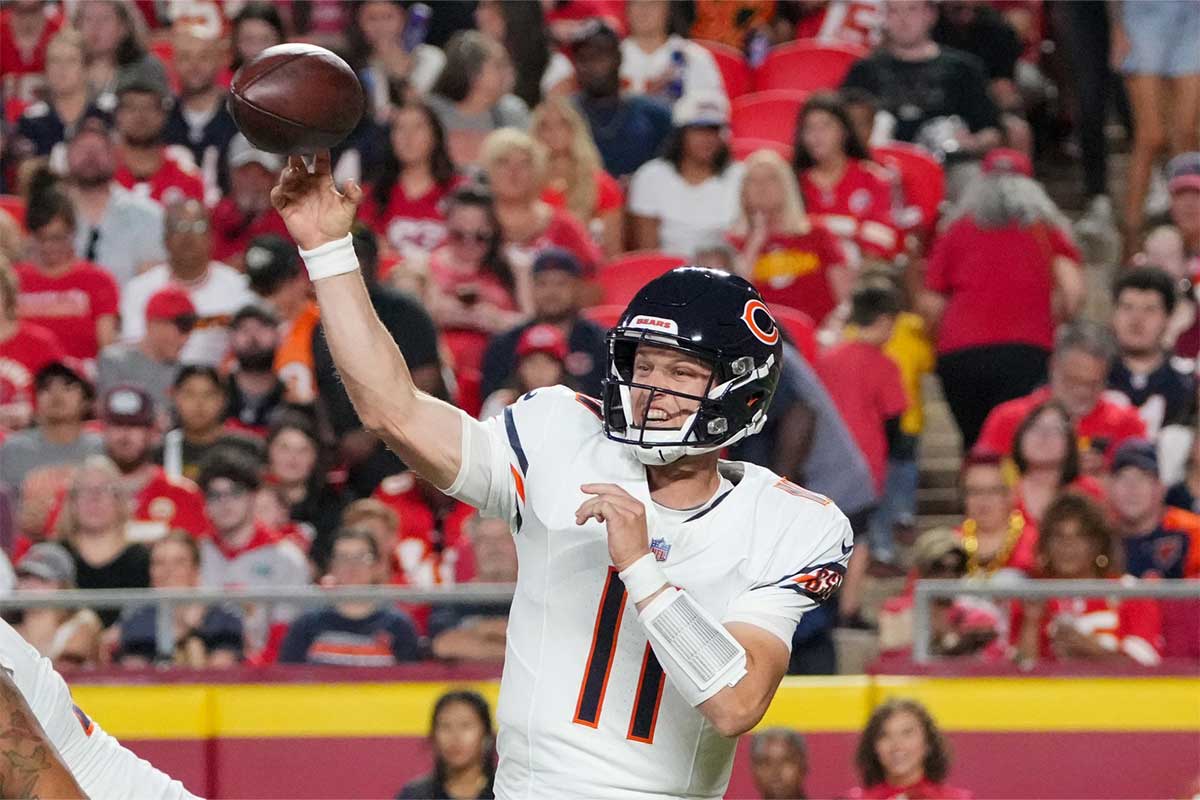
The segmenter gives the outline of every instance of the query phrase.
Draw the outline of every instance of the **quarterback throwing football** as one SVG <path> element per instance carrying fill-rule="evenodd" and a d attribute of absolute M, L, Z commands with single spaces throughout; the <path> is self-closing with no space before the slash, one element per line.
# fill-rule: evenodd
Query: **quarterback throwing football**
<path fill-rule="evenodd" d="M 326 152 L 317 156 L 313 170 L 293 156 L 272 195 L 312 276 L 333 358 L 361 420 L 415 470 L 448 494 L 509 522 L 516 538 L 520 572 L 510 617 L 498 712 L 500 761 L 495 789 L 500 798 L 718 798 L 727 788 L 737 737 L 759 722 L 787 669 L 793 630 L 803 614 L 830 596 L 840 583 L 853 541 L 846 517 L 829 501 L 754 465 L 719 461 L 719 450 L 761 429 L 780 375 L 780 332 L 757 292 L 745 280 L 712 270 L 681 267 L 651 282 L 639 292 L 610 334 L 605 394 L 598 401 L 557 386 L 528 393 L 495 419 L 483 423 L 415 389 L 403 357 L 372 310 L 349 235 L 362 189 L 352 183 L 337 191 Z"/>

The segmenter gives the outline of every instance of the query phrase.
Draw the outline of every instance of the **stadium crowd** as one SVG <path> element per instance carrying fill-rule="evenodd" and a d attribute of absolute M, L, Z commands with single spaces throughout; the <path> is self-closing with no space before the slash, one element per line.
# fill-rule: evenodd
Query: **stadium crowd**
<path fill-rule="evenodd" d="M 1109 17 L 1104 3 L 640 0 L 462 2 L 165 0 L 11 0 L 0 15 L 4 118 L 0 218 L 0 588 L 28 590 L 402 584 L 420 587 L 516 579 L 516 549 L 506 528 L 426 485 L 362 427 L 334 369 L 305 271 L 269 196 L 284 163 L 241 137 L 224 105 L 231 74 L 269 45 L 313 41 L 341 53 L 362 79 L 369 110 L 334 156 L 336 178 L 366 185 L 354 242 L 374 307 L 404 354 L 418 388 L 487 418 L 527 391 L 560 383 L 595 397 L 605 376 L 605 331 L 645 280 L 684 262 L 737 272 L 758 286 L 785 335 L 785 368 L 765 432 L 736 446 L 729 457 L 757 462 L 833 499 L 853 521 L 857 545 L 839 600 L 805 616 L 794 637 L 793 673 L 836 672 L 835 627 L 878 628 L 882 658 L 904 658 L 913 645 L 912 586 L 916 578 L 1176 580 L 1200 579 L 1200 476 L 1196 368 L 1200 345 L 1200 5 L 1145 0 Z M 388 607 L 347 603 L 296 616 L 285 608 L 176 607 L 174 664 L 197 667 L 282 663 L 382 665 L 422 659 L 501 661 L 507 606 Z M 1170 658 L 1200 660 L 1200 614 L 1195 603 L 1071 598 L 997 604 L 962 598 L 934 605 L 934 652 L 983 662 L 1126 661 L 1151 668 Z M 159 661 L 154 609 L 26 610 L 11 617 L 19 632 L 58 665 L 139 667 Z M 958 522 L 915 535 L 927 397 L 936 378 L 963 441 Z M 1065 155 L 1080 155 L 1082 181 L 1054 193 L 1084 213 L 1072 223 L 1037 175 Z M 1107 180 L 1109 107 L 1128 131 L 1129 169 L 1124 192 Z M 868 582 L 908 574 L 906 587 L 876 614 L 863 608 Z M 919 709 L 889 706 L 872 736 L 896 713 L 932 725 Z M 870 744 L 859 755 L 865 776 L 885 776 Z"/>

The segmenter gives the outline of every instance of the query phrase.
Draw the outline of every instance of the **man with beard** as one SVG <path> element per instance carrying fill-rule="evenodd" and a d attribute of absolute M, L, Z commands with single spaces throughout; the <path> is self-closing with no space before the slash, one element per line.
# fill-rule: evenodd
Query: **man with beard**
<path fill-rule="evenodd" d="M 181 362 L 217 365 L 227 353 L 229 320 L 236 311 L 254 300 L 245 275 L 218 261 L 212 260 L 212 234 L 208 212 L 199 201 L 189 199 L 168 206 L 166 212 L 166 233 L 167 263 L 156 266 L 139 275 L 124 288 L 121 300 L 122 340 L 128 342 L 141 340 L 146 332 L 148 300 L 152 295 L 170 284 L 178 285 L 186 290 L 196 311 L 196 324 L 180 356 Z"/>
<path fill-rule="evenodd" d="M 156 70 L 137 63 L 122 73 L 116 88 L 117 104 L 115 119 L 122 145 L 115 179 L 125 187 L 165 205 L 186 198 L 204 200 L 204 187 L 189 154 L 181 148 L 169 149 L 162 142 L 169 100 L 169 91 L 163 76 Z"/>
<path fill-rule="evenodd" d="M 226 107 L 226 90 L 216 81 L 224 64 L 227 41 L 204 38 L 198 25 L 181 25 L 177 22 L 173 31 L 173 60 L 179 79 L 180 92 L 168 116 L 162 137 L 167 144 L 187 147 L 199 168 L 207 194 L 217 196 L 230 190 L 229 177 L 226 167 L 226 154 L 237 129 Z"/>
<path fill-rule="evenodd" d="M 144 268 L 161 262 L 165 254 L 163 238 L 163 213 L 159 206 L 124 189 L 113 178 L 116 167 L 116 159 L 108 121 L 101 114 L 86 116 L 78 125 L 68 143 L 67 156 L 70 192 L 77 214 L 75 249 L 78 256 L 106 268 L 122 288 Z"/>
<path fill-rule="evenodd" d="M 121 471 L 121 491 L 131 500 L 133 526 L 139 539 L 156 539 L 172 529 L 181 529 L 196 537 L 204 535 L 208 529 L 203 497 L 194 483 L 187 478 L 168 476 L 164 469 L 152 461 L 153 448 L 157 442 L 159 430 L 156 424 L 153 398 L 139 386 L 124 384 L 114 386 L 103 395 L 99 415 L 104 425 L 103 436 L 105 453 Z"/>
<path fill-rule="evenodd" d="M 250 304 L 239 310 L 231 320 L 231 351 L 237 363 L 229 382 L 228 422 L 255 435 L 264 435 L 268 424 L 274 413 L 284 402 L 285 386 L 273 369 L 280 337 L 278 318 L 269 310 L 259 304 Z"/>

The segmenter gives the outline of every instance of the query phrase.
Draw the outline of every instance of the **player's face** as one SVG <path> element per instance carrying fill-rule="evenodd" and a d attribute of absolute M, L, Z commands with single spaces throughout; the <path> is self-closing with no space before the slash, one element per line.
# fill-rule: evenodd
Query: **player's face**
<path fill-rule="evenodd" d="M 780 800 L 802 796 L 805 776 L 805 772 L 803 760 L 786 740 L 778 738 L 772 738 L 762 745 L 757 756 L 752 763 L 752 770 L 755 784 L 764 800 Z"/>
<path fill-rule="evenodd" d="M 706 392 L 712 372 L 711 366 L 699 359 L 672 349 L 647 345 L 639 345 L 633 362 L 633 382 L 640 384 L 698 397 Z M 688 417 L 699 408 L 699 401 L 642 388 L 631 388 L 631 396 L 635 424 L 651 429 L 680 429 Z"/>
<path fill-rule="evenodd" d="M 1108 365 L 1104 360 L 1080 351 L 1069 351 L 1054 355 L 1050 376 L 1053 396 L 1067 407 L 1068 412 L 1077 419 L 1087 415 L 1095 406 L 1106 387 Z"/>
<path fill-rule="evenodd" d="M 191 551 L 183 544 L 173 541 L 161 541 L 155 544 L 151 552 L 150 567 L 150 579 L 152 588 L 189 588 L 199 585 L 198 565 L 194 560 Z"/>
<path fill-rule="evenodd" d="M 254 503 L 254 493 L 245 487 L 227 478 L 214 478 L 208 485 L 205 491 L 205 506 L 207 515 L 219 535 L 238 531 L 252 519 Z"/>
<path fill-rule="evenodd" d="M 1152 518 L 1156 520 L 1161 509 L 1164 487 L 1155 475 L 1136 467 L 1128 466 L 1113 474 L 1110 486 L 1110 497 L 1114 511 L 1121 522 L 1128 524 L 1142 523 Z M 1140 534 L 1145 531 L 1133 531 Z"/>
<path fill-rule="evenodd" d="M 268 452 L 269 463 L 272 474 L 284 485 L 294 485 L 301 484 L 309 478 L 316 464 L 317 452 L 315 444 L 302 432 L 292 429 L 285 429 L 275 436 L 270 445 Z"/>
<path fill-rule="evenodd" d="M 966 516 L 974 520 L 979 527 L 986 531 L 994 531 L 1006 525 L 1011 509 L 1011 495 L 998 465 L 980 465 L 968 469 L 964 475 L 963 487 Z"/>
<path fill-rule="evenodd" d="M 1133 355 L 1148 355 L 1162 350 L 1162 339 L 1168 323 L 1168 316 L 1161 297 L 1157 292 L 1150 290 L 1124 289 L 1119 295 L 1113 317 L 1114 333 L 1122 353 Z"/>
<path fill-rule="evenodd" d="M 915 776 L 919 777 L 924 771 L 924 761 L 929 751 L 921 721 L 912 713 L 905 711 L 897 711 L 884 722 L 880 736 L 875 745 L 875 750 L 889 783 L 896 785 L 904 785 Z"/>
<path fill-rule="evenodd" d="M 354 540 L 342 540 L 335 543 L 330 560 L 330 573 L 337 585 L 369 585 L 380 582 L 378 561 L 366 543 Z"/>
<path fill-rule="evenodd" d="M 1099 553 L 1091 538 L 1085 534 L 1079 521 L 1074 519 L 1068 519 L 1042 535 L 1049 537 L 1046 546 L 1046 551 L 1049 563 L 1048 571 L 1052 577 L 1071 579 L 1084 578 L 1094 576 L 1096 569 L 1096 559 Z"/>
<path fill-rule="evenodd" d="M 839 120 L 831 113 L 821 110 L 814 110 L 805 116 L 802 129 L 802 143 L 812 159 L 819 163 L 823 162 L 843 152 L 844 148 L 845 133 Z"/>
<path fill-rule="evenodd" d="M 434 723 L 432 738 L 436 755 L 450 770 L 459 770 L 482 761 L 486 729 L 473 708 L 464 703 L 454 702 L 445 706 L 438 715 Z"/>
<path fill-rule="evenodd" d="M 118 467 L 123 472 L 130 472 L 146 462 L 154 433 L 150 427 L 116 424 L 106 424 L 104 430 L 104 438 L 106 454 Z"/>

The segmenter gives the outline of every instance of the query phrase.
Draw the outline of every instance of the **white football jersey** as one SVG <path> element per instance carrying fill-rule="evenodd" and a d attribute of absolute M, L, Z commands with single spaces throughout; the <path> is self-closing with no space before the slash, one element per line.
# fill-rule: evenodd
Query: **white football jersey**
<path fill-rule="evenodd" d="M 9 671 L 15 684 L 67 767 L 88 797 L 116 800 L 199 800 L 177 782 L 128 750 L 91 720 L 73 703 L 69 688 L 47 658 L 43 657 L 6 622 L 0 619 L 0 666 Z"/>
<path fill-rule="evenodd" d="M 630 448 L 604 436 L 599 402 L 559 386 L 532 392 L 486 423 L 463 420 L 464 464 L 449 493 L 513 524 L 519 560 L 517 589 L 511 609 L 498 712 L 500 763 L 495 785 L 497 798 L 716 798 L 725 794 L 737 740 L 723 737 L 667 681 L 609 557 L 605 525 L 592 521 L 576 526 L 574 512 L 587 499 L 581 483 L 617 483 L 646 506 L 651 547 L 668 577 L 721 622 L 745 622 L 768 630 L 789 646 L 800 615 L 829 597 L 841 582 L 853 540 L 848 521 L 832 502 L 751 464 L 721 462 L 722 487 L 713 500 L 691 513 L 663 508 L 650 499 L 645 469 Z"/>

